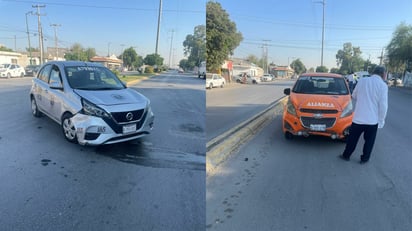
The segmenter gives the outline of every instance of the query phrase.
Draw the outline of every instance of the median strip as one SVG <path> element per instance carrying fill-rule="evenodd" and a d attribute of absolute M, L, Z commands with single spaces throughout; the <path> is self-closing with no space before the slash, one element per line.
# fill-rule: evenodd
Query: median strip
<path fill-rule="evenodd" d="M 208 176 L 212 175 L 218 166 L 224 162 L 238 147 L 247 141 L 263 127 L 270 121 L 274 119 L 276 115 L 280 115 L 283 111 L 283 106 L 287 97 L 283 97 L 270 104 L 266 109 L 252 117 L 235 127 L 229 130 L 208 142 L 206 146 L 207 151 L 206 158 L 206 170 Z"/>

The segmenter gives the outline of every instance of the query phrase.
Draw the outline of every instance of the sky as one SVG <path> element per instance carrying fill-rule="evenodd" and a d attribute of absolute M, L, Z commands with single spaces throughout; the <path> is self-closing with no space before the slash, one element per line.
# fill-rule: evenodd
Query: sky
<path fill-rule="evenodd" d="M 231 21 L 235 22 L 238 31 L 242 33 L 244 39 L 234 52 L 233 58 L 245 58 L 252 54 L 261 59 L 265 46 L 268 52 L 268 62 L 286 66 L 291 63 L 294 59 L 299 58 L 307 68 L 321 66 L 323 15 L 323 7 L 322 0 L 261 0 L 249 1 L 217 0 L 228 14 Z M 343 44 L 350 41 L 354 47 L 359 47 L 362 52 L 362 58 L 366 60 L 370 58 L 373 63 L 379 64 L 379 56 L 381 56 L 382 49 L 388 45 L 397 26 L 403 22 L 412 26 L 412 0 L 325 0 L 324 11 L 324 37 L 323 64 L 328 68 L 336 67 L 336 55 L 339 49 L 343 49 Z"/>
<path fill-rule="evenodd" d="M 124 0 L 120 1 L 106 0 L 48 0 L 40 1 L 18 0 L 0 0 L 0 44 L 17 51 L 25 51 L 28 46 L 26 19 L 30 34 L 30 42 L 32 47 L 39 48 L 38 27 L 38 17 L 27 12 L 37 12 L 37 8 L 33 8 L 33 5 L 45 5 L 40 10 L 40 19 L 45 38 L 44 47 L 55 47 L 55 30 L 57 35 L 58 47 L 70 48 L 74 43 L 79 43 L 85 48 L 96 48 L 97 55 L 104 56 L 111 54 L 120 55 L 123 49 L 133 47 L 141 57 L 155 53 L 156 45 L 158 19 L 160 0 Z M 183 43 L 187 35 L 194 33 L 194 28 L 199 25 L 205 25 L 206 5 L 206 0 L 162 0 L 162 12 L 158 45 L 158 52 L 164 59 L 164 64 L 178 64 L 180 60 L 184 58 Z M 59 26 L 50 26 L 54 24 Z"/>

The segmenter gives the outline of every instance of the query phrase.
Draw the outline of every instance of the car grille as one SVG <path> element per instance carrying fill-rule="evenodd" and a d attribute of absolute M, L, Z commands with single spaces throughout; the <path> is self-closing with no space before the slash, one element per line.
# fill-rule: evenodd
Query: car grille
<path fill-rule="evenodd" d="M 300 112 L 306 113 L 323 114 L 337 114 L 338 112 L 338 110 L 330 110 L 314 109 L 302 108 L 301 107 Z"/>
<path fill-rule="evenodd" d="M 302 116 L 301 118 L 301 122 L 304 127 L 309 128 L 310 128 L 310 125 L 319 124 L 325 124 L 327 129 L 328 128 L 333 127 L 334 123 L 335 125 L 336 118 L 320 118 L 306 117 Z"/>
<path fill-rule="evenodd" d="M 133 118 L 132 120 L 128 120 L 126 117 L 128 116 L 126 116 L 129 112 L 112 112 L 111 114 L 114 119 L 117 123 L 126 123 L 135 122 L 139 120 L 140 120 L 144 112 L 144 109 L 139 109 L 141 110 L 129 111 L 133 114 Z"/>
<path fill-rule="evenodd" d="M 120 134 L 122 133 L 122 129 L 124 124 L 130 124 L 134 122 L 135 123 L 136 123 L 136 127 L 136 131 L 140 129 L 144 123 L 146 119 L 147 114 L 147 110 L 145 113 L 143 109 L 144 114 L 143 115 L 137 123 L 136 122 L 136 120 L 130 121 L 129 121 L 126 123 L 117 123 L 117 121 L 110 119 L 104 119 L 107 124 L 117 133 Z M 127 114 L 126 112 L 125 114 Z"/>

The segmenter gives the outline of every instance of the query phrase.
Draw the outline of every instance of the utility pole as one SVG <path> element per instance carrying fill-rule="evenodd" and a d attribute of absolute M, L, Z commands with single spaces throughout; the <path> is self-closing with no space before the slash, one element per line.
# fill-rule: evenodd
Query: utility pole
<path fill-rule="evenodd" d="M 158 45 L 159 41 L 160 27 L 161 18 L 162 10 L 162 0 L 160 0 L 159 9 L 158 19 L 157 32 L 156 43 L 155 54 L 158 54 Z"/>
<path fill-rule="evenodd" d="M 120 44 L 120 45 L 122 48 L 121 56 L 122 64 L 122 71 L 123 73 L 124 65 L 124 48 L 125 44 Z"/>
<path fill-rule="evenodd" d="M 26 26 L 28 39 L 29 51 L 29 64 L 32 65 L 32 56 L 31 51 L 30 36 L 28 25 L 28 22 L 27 15 L 30 14 L 32 15 L 33 13 L 34 12 L 30 11 L 25 14 L 26 16 Z"/>
<path fill-rule="evenodd" d="M 108 42 L 108 52 L 107 57 L 110 57 L 110 46 L 111 42 Z"/>
<path fill-rule="evenodd" d="M 380 60 L 380 64 L 378 65 L 382 65 L 383 61 L 384 53 L 384 48 L 382 48 L 381 54 L 382 55 L 378 57 Z"/>
<path fill-rule="evenodd" d="M 58 45 L 57 35 L 56 28 L 62 25 L 59 24 L 51 24 L 50 26 L 54 27 L 54 31 L 55 43 L 56 56 L 56 60 L 60 59 L 59 58 L 58 47 Z"/>
<path fill-rule="evenodd" d="M 263 49 L 262 51 L 263 55 L 262 59 L 263 65 L 262 64 L 263 68 L 263 69 L 265 73 L 268 73 L 268 68 L 267 59 L 268 55 L 267 42 L 272 41 L 270 40 L 263 40 L 264 44 L 263 42 L 262 50 Z"/>
<path fill-rule="evenodd" d="M 169 68 L 171 68 L 171 60 L 172 54 L 173 40 L 174 29 L 172 29 L 171 33 L 172 33 L 171 37 L 171 41 L 169 55 Z"/>
<path fill-rule="evenodd" d="M 40 13 L 40 8 L 42 8 L 46 6 L 44 5 L 32 5 L 33 8 L 37 8 L 37 12 L 34 14 L 38 16 L 38 24 L 39 40 L 40 58 L 40 63 L 41 65 L 44 61 L 44 55 L 43 40 L 43 36 L 41 23 L 40 18 L 41 14 Z"/>
<path fill-rule="evenodd" d="M 322 40 L 321 57 L 321 66 L 323 66 L 323 61 L 324 45 L 324 38 L 325 22 L 325 0 L 323 0 L 315 3 L 319 3 L 322 4 L 323 9 L 322 26 Z"/>

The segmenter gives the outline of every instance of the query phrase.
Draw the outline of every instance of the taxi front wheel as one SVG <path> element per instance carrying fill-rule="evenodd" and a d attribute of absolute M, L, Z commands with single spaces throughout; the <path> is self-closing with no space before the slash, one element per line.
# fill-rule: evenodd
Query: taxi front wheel
<path fill-rule="evenodd" d="M 284 135 L 287 140 L 289 140 L 293 139 L 294 135 L 293 134 L 289 132 L 285 132 Z"/>
<path fill-rule="evenodd" d="M 77 143 L 77 140 L 76 129 L 74 125 L 71 120 L 72 116 L 70 113 L 65 113 L 62 117 L 62 124 L 61 122 L 62 131 L 67 141 L 74 143 Z"/>

